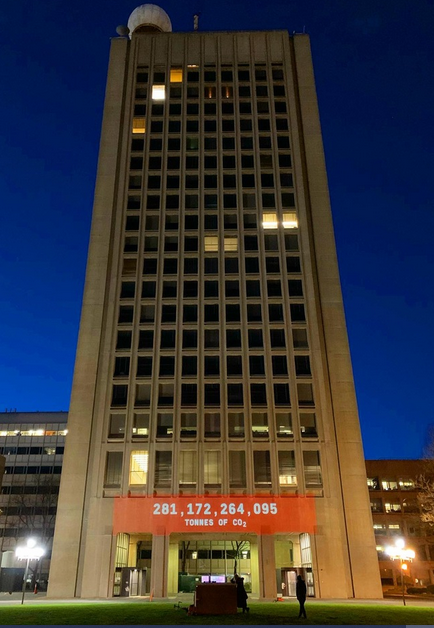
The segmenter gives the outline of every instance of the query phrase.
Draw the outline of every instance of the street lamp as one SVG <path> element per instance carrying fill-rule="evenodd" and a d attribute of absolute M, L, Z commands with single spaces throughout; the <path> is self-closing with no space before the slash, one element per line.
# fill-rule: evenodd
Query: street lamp
<path fill-rule="evenodd" d="M 28 538 L 26 546 L 18 546 L 16 549 L 16 556 L 18 560 L 26 560 L 26 564 L 23 581 L 22 594 L 21 605 L 24 601 L 29 564 L 31 560 L 38 560 L 44 555 L 45 551 L 42 547 L 37 547 L 37 543 L 36 539 Z"/>
<path fill-rule="evenodd" d="M 414 550 L 409 549 L 405 547 L 405 543 L 403 539 L 396 539 L 394 547 L 389 546 L 385 548 L 385 553 L 389 555 L 392 560 L 400 560 L 401 570 L 402 589 L 402 593 L 403 605 L 406 606 L 405 597 L 404 574 L 408 568 L 408 562 L 410 562 L 415 558 L 415 554 Z"/>

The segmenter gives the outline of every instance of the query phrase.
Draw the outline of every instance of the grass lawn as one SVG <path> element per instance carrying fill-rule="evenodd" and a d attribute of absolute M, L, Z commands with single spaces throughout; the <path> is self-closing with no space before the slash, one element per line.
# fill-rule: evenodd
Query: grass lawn
<path fill-rule="evenodd" d="M 408 607 L 395 607 L 372 604 L 367 605 L 343 604 L 326 604 L 316 603 L 306 606 L 308 620 L 298 620 L 298 603 L 251 603 L 250 613 L 225 616 L 188 616 L 185 610 L 174 608 L 174 603 L 145 602 L 143 603 L 100 603 L 58 604 L 52 603 L 23 606 L 2 606 L 0 613 L 0 625 L 23 625 L 27 624 L 44 625 L 114 625 L 142 625 L 159 624 L 182 625 L 252 625 L 325 624 L 333 625 L 340 624 L 367 624 L 390 625 L 423 624 L 430 625 L 434 623 L 434 608 Z"/>

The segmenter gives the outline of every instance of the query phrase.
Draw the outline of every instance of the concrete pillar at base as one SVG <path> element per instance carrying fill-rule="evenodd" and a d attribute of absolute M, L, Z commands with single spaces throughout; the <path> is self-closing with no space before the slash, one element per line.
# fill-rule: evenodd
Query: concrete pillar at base
<path fill-rule="evenodd" d="M 168 587 L 167 596 L 176 596 L 178 592 L 178 582 L 179 560 L 179 546 L 178 541 L 173 541 L 169 539 L 168 558 Z"/>
<path fill-rule="evenodd" d="M 151 583 L 151 595 L 155 598 L 165 598 L 167 595 L 167 576 L 168 554 L 168 537 L 163 535 L 153 535 L 152 542 L 152 560 Z"/>
<path fill-rule="evenodd" d="M 260 580 L 260 598 L 269 600 L 276 599 L 277 595 L 275 557 L 274 536 L 270 535 L 258 536 L 259 548 Z"/>
<path fill-rule="evenodd" d="M 252 591 L 251 596 L 255 598 L 260 598 L 260 579 L 259 575 L 260 571 L 259 560 L 259 555 L 258 542 L 257 537 L 254 541 L 253 538 L 250 542 L 250 552 L 251 574 L 251 583 Z"/>

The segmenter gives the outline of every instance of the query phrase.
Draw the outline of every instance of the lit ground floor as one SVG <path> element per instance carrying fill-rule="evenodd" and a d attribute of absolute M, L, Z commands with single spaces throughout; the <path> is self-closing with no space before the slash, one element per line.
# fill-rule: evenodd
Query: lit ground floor
<path fill-rule="evenodd" d="M 176 534 L 165 536 L 120 533 L 116 536 L 113 572 L 112 596 L 131 597 L 149 595 L 156 598 L 173 597 L 180 593 L 193 592 L 197 583 L 218 583 L 229 582 L 235 573 L 244 578 L 244 585 L 250 597 L 261 599 L 274 599 L 278 596 L 295 597 L 296 576 L 301 574 L 307 584 L 308 596 L 315 597 L 315 573 L 311 537 L 308 533 L 280 535 L 258 535 Z"/>

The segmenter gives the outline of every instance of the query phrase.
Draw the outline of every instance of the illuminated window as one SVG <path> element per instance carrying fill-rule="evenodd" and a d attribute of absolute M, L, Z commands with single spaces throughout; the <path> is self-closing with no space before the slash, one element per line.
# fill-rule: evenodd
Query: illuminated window
<path fill-rule="evenodd" d="M 133 122 L 132 131 L 133 134 L 144 134 L 145 132 L 145 118 L 133 118 Z"/>
<path fill-rule="evenodd" d="M 278 451 L 279 471 L 279 486 L 296 486 L 297 484 L 296 472 L 295 463 L 295 456 L 294 451 Z"/>
<path fill-rule="evenodd" d="M 225 252 L 232 251 L 237 251 L 238 249 L 238 238 L 234 237 L 224 237 L 224 250 Z"/>
<path fill-rule="evenodd" d="M 401 504 L 399 499 L 392 499 L 394 500 L 390 500 L 386 501 L 384 505 L 386 514 L 387 513 L 396 513 L 401 512 Z"/>
<path fill-rule="evenodd" d="M 287 229 L 291 229 L 298 228 L 298 221 L 297 216 L 295 212 L 286 212 L 288 213 L 283 213 L 283 219 L 282 223 L 284 228 Z"/>
<path fill-rule="evenodd" d="M 381 484 L 382 488 L 382 490 L 397 490 L 399 489 L 398 482 L 394 480 L 382 480 Z"/>
<path fill-rule="evenodd" d="M 130 462 L 129 485 L 142 485 L 146 484 L 147 480 L 148 462 L 148 452 L 144 450 L 139 451 L 131 451 Z"/>
<path fill-rule="evenodd" d="M 149 431 L 149 414 L 145 413 L 134 413 L 132 434 L 133 438 L 144 438 L 148 437 Z"/>
<path fill-rule="evenodd" d="M 156 100 L 158 101 L 165 100 L 165 86 L 163 85 L 153 85 L 152 88 L 152 100 Z"/>
<path fill-rule="evenodd" d="M 415 484 L 413 480 L 411 479 L 401 479 L 403 480 L 399 480 L 399 486 L 401 490 L 414 490 L 415 488 Z"/>
<path fill-rule="evenodd" d="M 180 488 L 194 489 L 197 481 L 197 455 L 195 450 L 186 450 L 180 451 L 179 464 L 179 484 Z"/>
<path fill-rule="evenodd" d="M 222 479 L 221 478 L 221 452 L 217 450 L 208 450 L 204 452 L 204 484 L 205 488 L 208 487 L 220 488 Z"/>
<path fill-rule="evenodd" d="M 319 451 L 303 451 L 304 472 L 305 478 L 306 488 L 322 488 L 322 478 Z"/>
<path fill-rule="evenodd" d="M 196 413 L 181 413 L 181 429 L 180 434 L 181 438 L 196 438 L 197 432 L 197 417 Z"/>
<path fill-rule="evenodd" d="M 275 229 L 278 227 L 277 214 L 275 213 L 264 213 L 263 216 L 263 228 L 266 229 Z"/>
<path fill-rule="evenodd" d="M 368 477 L 367 480 L 367 485 L 369 490 L 378 490 L 379 488 L 379 482 L 378 477 Z"/>
<path fill-rule="evenodd" d="M 376 535 L 382 535 L 386 534 L 386 525 L 384 524 L 375 524 L 374 522 L 373 526 L 374 532 Z"/>
<path fill-rule="evenodd" d="M 291 413 L 287 412 L 283 413 L 276 413 L 275 417 L 276 423 L 276 430 L 278 438 L 287 438 L 293 436 L 292 419 Z"/>
<path fill-rule="evenodd" d="M 205 252 L 213 251 L 218 251 L 218 237 L 210 236 L 205 236 L 204 241 L 204 248 Z"/>
<path fill-rule="evenodd" d="M 172 68 L 170 71 L 170 82 L 173 83 L 182 83 L 183 77 L 183 72 L 182 68 Z"/>
<path fill-rule="evenodd" d="M 268 421 L 268 416 L 266 412 L 255 412 L 251 414 L 252 424 L 252 435 L 257 438 L 264 437 L 268 437 L 269 432 Z"/>

